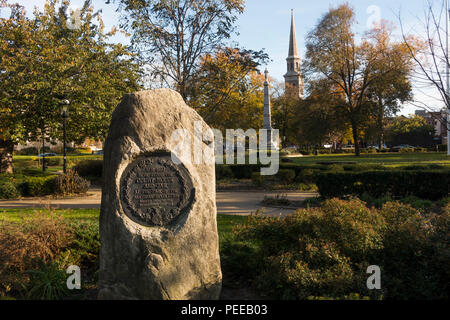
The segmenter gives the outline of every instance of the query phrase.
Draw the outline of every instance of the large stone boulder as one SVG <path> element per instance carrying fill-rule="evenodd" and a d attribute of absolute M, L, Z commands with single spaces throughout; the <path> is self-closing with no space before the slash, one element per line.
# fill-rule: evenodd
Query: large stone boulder
<path fill-rule="evenodd" d="M 222 278 L 219 259 L 215 196 L 215 163 L 187 161 L 180 154 L 176 139 L 172 139 L 174 131 L 183 129 L 192 139 L 190 155 L 194 158 L 195 145 L 212 151 L 212 143 L 194 132 L 200 123 L 203 130 L 209 129 L 201 117 L 185 103 L 178 93 L 167 88 L 125 95 L 113 114 L 104 150 L 103 184 L 100 223 L 101 248 L 100 252 L 99 299 L 219 299 Z"/>

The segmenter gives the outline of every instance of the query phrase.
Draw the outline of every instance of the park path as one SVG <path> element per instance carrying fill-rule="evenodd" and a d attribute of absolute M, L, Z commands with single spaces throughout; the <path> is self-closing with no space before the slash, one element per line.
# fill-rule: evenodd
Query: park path
<path fill-rule="evenodd" d="M 314 193 L 306 192 L 284 191 L 280 192 L 264 191 L 218 191 L 216 194 L 216 201 L 218 214 L 245 215 L 249 215 L 259 209 L 263 210 L 265 214 L 286 214 L 290 213 L 295 209 L 289 208 L 284 208 L 262 207 L 261 202 L 265 196 L 274 196 L 278 194 L 286 195 L 289 200 L 297 202 L 317 195 Z M 0 209 L 36 208 L 49 206 L 53 208 L 68 209 L 96 209 L 100 208 L 101 198 L 101 188 L 93 188 L 88 191 L 88 195 L 84 197 L 60 198 L 61 199 L 45 198 L 29 198 L 14 200 L 0 200 Z"/>

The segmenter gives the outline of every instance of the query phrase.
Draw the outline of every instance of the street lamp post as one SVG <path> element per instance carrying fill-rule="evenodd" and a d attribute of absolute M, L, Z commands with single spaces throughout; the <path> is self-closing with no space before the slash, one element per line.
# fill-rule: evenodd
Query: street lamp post
<path fill-rule="evenodd" d="M 45 156 L 45 132 L 46 131 L 42 130 L 43 131 L 42 138 L 42 168 L 43 172 L 45 172 L 47 167 L 45 161 L 46 161 Z"/>
<path fill-rule="evenodd" d="M 445 0 L 445 9 L 446 31 L 446 50 L 445 54 L 447 59 L 445 59 L 446 65 L 446 96 L 447 94 L 446 100 L 447 108 L 446 121 L 443 122 L 446 123 L 447 135 L 447 155 L 450 156 L 450 106 L 449 102 L 450 86 L 450 70 L 448 54 L 449 52 L 449 18 L 450 14 L 449 7 L 449 1 Z"/>
<path fill-rule="evenodd" d="M 62 108 L 61 113 L 63 120 L 63 170 L 64 174 L 66 173 L 67 169 L 66 147 L 66 124 L 68 116 L 68 105 L 70 104 L 69 100 L 64 100 L 60 103 L 62 104 Z"/>

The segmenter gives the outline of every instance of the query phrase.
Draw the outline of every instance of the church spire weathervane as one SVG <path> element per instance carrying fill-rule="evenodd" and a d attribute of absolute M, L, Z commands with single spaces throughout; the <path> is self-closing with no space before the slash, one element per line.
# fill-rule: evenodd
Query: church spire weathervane
<path fill-rule="evenodd" d="M 291 9 L 291 23 L 290 36 L 289 51 L 288 56 L 291 57 L 299 57 L 298 53 L 298 49 L 297 44 L 295 26 L 294 15 L 294 11 L 295 10 Z"/>

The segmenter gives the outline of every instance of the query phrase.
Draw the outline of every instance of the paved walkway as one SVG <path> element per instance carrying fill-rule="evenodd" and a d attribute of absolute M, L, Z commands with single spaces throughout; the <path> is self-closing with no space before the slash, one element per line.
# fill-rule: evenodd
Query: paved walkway
<path fill-rule="evenodd" d="M 315 193 L 301 192 L 295 192 L 289 191 L 285 192 L 257 191 L 218 191 L 216 194 L 216 199 L 218 214 L 248 215 L 255 212 L 256 210 L 261 209 L 267 214 L 286 214 L 291 212 L 295 209 L 269 208 L 260 206 L 264 196 L 274 196 L 278 194 L 286 195 L 289 200 L 298 201 L 315 196 Z M 96 209 L 100 208 L 101 198 L 101 189 L 90 189 L 86 197 L 63 198 L 59 199 L 45 198 L 31 198 L 16 200 L 0 200 L 0 209 L 5 208 L 32 208 L 50 206 L 55 208 L 68 209 Z"/>

